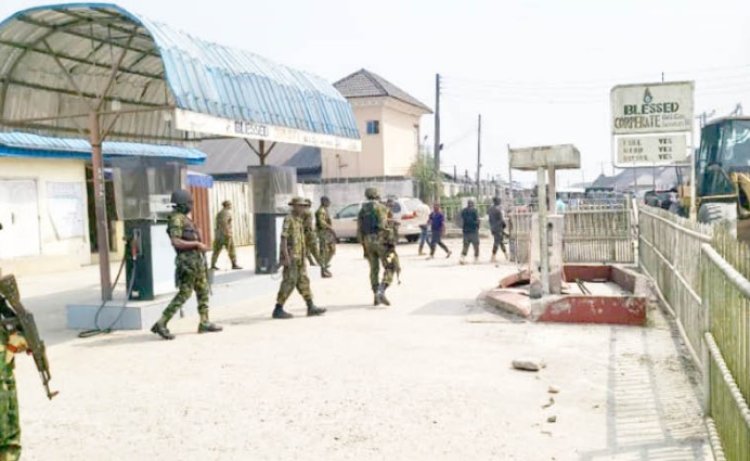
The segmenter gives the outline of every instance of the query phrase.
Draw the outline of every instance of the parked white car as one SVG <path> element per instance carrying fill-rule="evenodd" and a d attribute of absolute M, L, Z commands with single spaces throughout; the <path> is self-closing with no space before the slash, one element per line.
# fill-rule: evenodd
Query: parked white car
<path fill-rule="evenodd" d="M 399 235 L 410 242 L 418 241 L 421 231 L 418 225 L 426 223 L 430 212 L 429 207 L 420 200 L 416 198 L 394 198 L 394 203 L 392 209 L 393 217 L 400 222 Z M 363 201 L 347 205 L 334 215 L 333 220 L 333 227 L 337 235 L 340 240 L 352 240 L 357 238 L 357 218 L 360 210 L 365 202 Z"/>

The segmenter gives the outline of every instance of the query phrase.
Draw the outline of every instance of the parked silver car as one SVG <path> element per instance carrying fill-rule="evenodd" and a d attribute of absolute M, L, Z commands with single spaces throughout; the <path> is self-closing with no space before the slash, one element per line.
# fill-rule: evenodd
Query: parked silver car
<path fill-rule="evenodd" d="M 400 222 L 399 235 L 410 242 L 414 242 L 418 240 L 420 235 L 420 229 L 418 225 L 426 223 L 430 212 L 429 207 L 420 200 L 416 198 L 410 198 L 393 198 L 394 203 L 392 209 L 393 217 Z M 357 238 L 357 218 L 360 210 L 365 201 L 345 205 L 341 210 L 336 213 L 333 218 L 333 227 L 337 235 L 340 240 L 352 240 Z"/>

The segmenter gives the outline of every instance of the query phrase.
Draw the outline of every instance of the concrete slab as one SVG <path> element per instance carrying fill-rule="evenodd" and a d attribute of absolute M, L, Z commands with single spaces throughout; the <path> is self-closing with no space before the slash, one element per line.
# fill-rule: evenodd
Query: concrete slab
<path fill-rule="evenodd" d="M 160 316 L 162 311 L 169 301 L 170 297 L 161 297 L 150 301 L 132 301 L 125 303 L 121 301 L 111 301 L 102 306 L 101 302 L 78 303 L 66 305 L 66 325 L 68 329 L 78 330 L 101 329 L 126 330 L 139 330 L 149 328 Z M 192 314 L 195 310 L 184 310 L 186 315 Z"/>

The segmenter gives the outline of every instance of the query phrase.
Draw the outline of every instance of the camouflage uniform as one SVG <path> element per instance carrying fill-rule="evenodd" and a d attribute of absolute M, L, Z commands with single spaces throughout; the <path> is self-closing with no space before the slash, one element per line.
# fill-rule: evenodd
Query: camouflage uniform
<path fill-rule="evenodd" d="M 303 229 L 305 244 L 305 256 L 310 263 L 310 264 L 314 266 L 316 261 L 320 264 L 320 255 L 318 249 L 317 239 L 313 222 L 313 216 L 309 209 L 310 201 L 306 199 L 305 202 L 308 208 L 304 213 L 302 220 L 303 224 Z"/>
<path fill-rule="evenodd" d="M 386 259 L 388 255 L 387 246 L 388 242 L 393 239 L 394 234 L 388 223 L 389 211 L 386 206 L 373 199 L 369 199 L 362 207 L 358 216 L 358 237 L 362 243 L 370 268 L 370 280 L 372 289 L 376 296 L 376 304 L 379 291 L 383 291 L 392 283 L 394 271 L 393 265 L 387 264 Z M 384 269 L 382 283 L 379 279 L 380 267 L 381 263 Z"/>
<path fill-rule="evenodd" d="M 21 454 L 20 433 L 19 410 L 14 372 L 14 354 L 26 349 L 25 339 L 18 333 L 11 333 L 3 326 L 0 330 L 0 461 L 15 461 L 19 459 Z"/>
<path fill-rule="evenodd" d="M 193 291 L 196 292 L 201 323 L 208 322 L 209 285 L 204 256 L 199 250 L 190 250 L 182 251 L 178 250 L 175 260 L 176 272 L 175 278 L 179 291 L 163 312 L 162 319 L 165 325 L 172 318 L 177 311 L 190 297 Z M 190 241 L 196 241 L 200 240 L 195 224 L 182 212 L 176 211 L 169 216 L 167 231 L 170 237 Z"/>
<path fill-rule="evenodd" d="M 215 268 L 219 255 L 223 248 L 226 248 L 232 265 L 234 268 L 238 267 L 236 260 L 236 253 L 233 241 L 232 220 L 232 215 L 231 210 L 225 207 L 216 215 L 215 236 L 213 246 L 213 251 L 211 267 Z"/>
<path fill-rule="evenodd" d="M 326 207 L 320 206 L 316 212 L 315 216 L 316 220 L 316 227 L 318 238 L 320 263 L 323 269 L 328 269 L 331 261 L 336 251 L 336 241 L 335 236 L 331 230 L 332 222 L 331 218 Z"/>
<path fill-rule="evenodd" d="M 288 254 L 292 261 L 288 261 L 283 270 L 283 279 L 277 297 L 277 304 L 283 306 L 286 301 L 295 287 L 307 302 L 312 302 L 312 297 L 309 278 L 307 274 L 306 261 L 306 243 L 307 237 L 303 219 L 292 215 L 287 215 L 284 220 L 281 237 L 286 239 Z"/>

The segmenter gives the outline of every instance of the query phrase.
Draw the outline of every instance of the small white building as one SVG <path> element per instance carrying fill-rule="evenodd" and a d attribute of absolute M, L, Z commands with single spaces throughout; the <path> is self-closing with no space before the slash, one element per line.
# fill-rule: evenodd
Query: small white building
<path fill-rule="evenodd" d="M 87 166 L 90 162 L 90 148 L 88 142 L 80 139 L 47 137 L 24 133 L 0 132 L 0 225 L 0 268 L 3 273 L 26 274 L 68 270 L 91 264 L 93 259 L 92 236 L 96 228 L 89 223 L 93 221 L 89 197 L 92 188 L 87 186 Z M 197 149 L 118 142 L 104 142 L 103 147 L 105 162 L 117 157 L 146 156 L 192 164 L 205 162 L 205 155 Z M 111 245 L 119 250 L 122 234 L 115 215 L 113 190 L 108 187 L 106 195 L 109 205 Z"/>
<path fill-rule="evenodd" d="M 378 75 L 364 68 L 334 83 L 334 86 L 351 104 L 362 142 L 362 152 L 356 153 L 327 149 L 322 149 L 322 181 L 358 178 L 402 178 L 408 176 L 410 168 L 417 158 L 419 150 L 420 122 L 422 116 L 433 112 L 430 108 L 412 96 Z"/>

